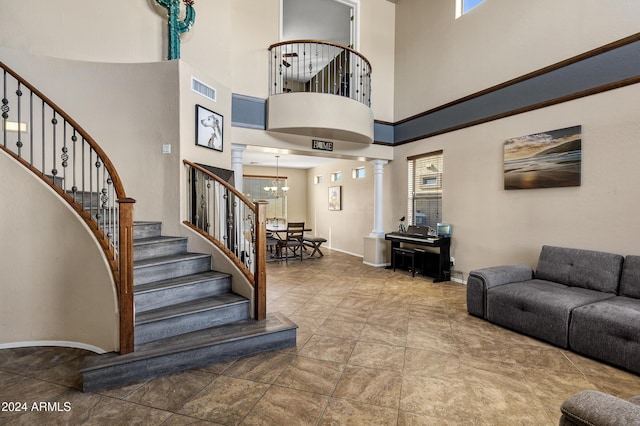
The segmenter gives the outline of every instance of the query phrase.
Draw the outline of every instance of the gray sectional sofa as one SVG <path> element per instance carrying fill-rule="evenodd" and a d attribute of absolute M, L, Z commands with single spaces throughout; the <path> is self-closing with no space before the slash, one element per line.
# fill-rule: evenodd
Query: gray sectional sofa
<path fill-rule="evenodd" d="M 611 426 L 616 425 L 623 426 L 640 425 L 640 395 L 634 396 L 628 400 L 624 400 L 608 394 L 593 390 L 584 390 L 573 395 L 564 401 L 561 406 L 562 417 L 560 418 L 559 426 Z"/>
<path fill-rule="evenodd" d="M 523 265 L 510 265 L 486 268 L 472 271 L 467 282 L 467 308 L 469 313 L 499 325 L 600 360 L 619 366 L 636 373 L 640 373 L 640 256 L 626 256 L 594 251 L 548 246 L 543 245 L 535 271 Z"/>

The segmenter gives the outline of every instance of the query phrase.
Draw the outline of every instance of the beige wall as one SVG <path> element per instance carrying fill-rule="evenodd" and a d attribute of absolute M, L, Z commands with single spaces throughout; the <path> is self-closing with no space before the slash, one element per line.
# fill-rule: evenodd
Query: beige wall
<path fill-rule="evenodd" d="M 323 237 L 328 240 L 326 244 L 330 248 L 363 257 L 363 238 L 369 235 L 373 228 L 373 166 L 368 162 L 348 160 L 340 160 L 335 162 L 309 169 L 307 182 L 309 206 L 308 211 L 308 222 L 313 230 L 314 235 Z M 342 211 L 328 211 L 328 187 L 342 186 Z M 352 169 L 365 166 L 365 179 L 352 179 Z M 336 172 L 342 172 L 342 180 L 338 182 L 331 182 L 330 175 Z M 322 176 L 322 184 L 314 184 L 314 176 Z"/>
<path fill-rule="evenodd" d="M 359 50 L 370 62 L 372 66 L 372 91 L 371 106 L 376 120 L 393 122 L 394 87 L 392 83 L 395 78 L 395 69 L 393 60 L 395 53 L 395 33 L 396 29 L 395 18 L 396 5 L 386 0 L 362 0 L 360 8 L 361 17 L 360 28 L 360 45 Z"/>
<path fill-rule="evenodd" d="M 395 121 L 399 120 L 569 58 L 638 32 L 639 28 L 640 1 L 624 1 L 540 0 L 526 2 L 507 0 L 488 0 L 459 19 L 455 19 L 455 1 L 404 0 L 396 4 L 395 87 Z"/>
<path fill-rule="evenodd" d="M 391 200 L 391 218 L 406 213 L 407 170 L 405 157 L 442 149 L 444 153 L 443 204 L 443 220 L 453 224 L 452 254 L 456 259 L 455 269 L 464 272 L 464 279 L 472 269 L 500 264 L 517 263 L 535 266 L 540 249 L 543 244 L 607 251 L 622 254 L 640 254 L 636 239 L 640 229 L 637 213 L 640 207 L 640 170 L 635 163 L 640 156 L 640 146 L 637 142 L 640 134 L 640 84 L 500 120 L 401 146 L 395 149 L 395 161 L 389 165 L 394 187 L 398 189 Z M 503 187 L 503 143 L 509 138 L 573 126 L 582 125 L 582 185 L 578 187 L 505 191 Z"/>
<path fill-rule="evenodd" d="M 272 44 L 279 42 L 280 14 L 280 0 L 232 0 L 231 16 L 233 36 L 228 40 L 231 47 L 232 85 L 234 93 L 238 93 L 265 99 L 268 95 L 269 61 L 268 47 Z"/>
<path fill-rule="evenodd" d="M 118 310 L 114 284 L 110 270 L 103 257 L 103 252 L 87 227 L 55 193 L 35 176 L 4 153 L 0 151 L 0 211 L 0 264 L 2 291 L 0 299 L 0 347 L 54 344 L 84 348 L 97 351 L 112 351 L 118 348 Z"/>
<path fill-rule="evenodd" d="M 0 1 L 0 16 L 4 17 L 0 31 L 1 45 L 39 55 L 98 62 L 125 62 L 130 63 L 163 61 L 167 55 L 167 20 L 166 9 L 156 5 L 154 0 L 139 1 L 113 0 L 108 2 L 63 0 L 45 1 L 25 0 L 20 2 Z M 230 85 L 231 67 L 228 59 L 231 46 L 229 42 L 232 24 L 230 18 L 232 1 L 227 0 L 196 2 L 196 22 L 192 29 L 181 36 L 181 59 L 216 76 L 226 84 Z"/>

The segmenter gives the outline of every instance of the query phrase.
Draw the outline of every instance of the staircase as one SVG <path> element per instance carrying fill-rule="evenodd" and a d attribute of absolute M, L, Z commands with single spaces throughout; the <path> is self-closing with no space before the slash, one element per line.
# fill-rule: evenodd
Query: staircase
<path fill-rule="evenodd" d="M 162 236 L 160 222 L 135 222 L 134 227 L 134 266 L 135 352 L 123 355 L 111 353 L 86 357 L 82 371 L 84 391 L 91 391 L 118 386 L 261 352 L 295 346 L 297 326 L 281 314 L 270 314 L 264 322 L 250 319 L 250 301 L 231 291 L 231 275 L 211 270 L 211 255 L 187 252 L 187 238 Z"/>

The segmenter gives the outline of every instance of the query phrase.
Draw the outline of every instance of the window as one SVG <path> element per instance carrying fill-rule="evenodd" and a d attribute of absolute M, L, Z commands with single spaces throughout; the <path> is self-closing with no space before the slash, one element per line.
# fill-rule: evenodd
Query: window
<path fill-rule="evenodd" d="M 287 218 L 287 196 L 280 191 L 276 194 L 270 191 L 266 191 L 264 187 L 274 187 L 275 177 L 263 176 L 249 176 L 245 175 L 243 178 L 243 193 L 252 201 L 264 200 L 269 202 L 266 208 L 266 214 L 267 218 Z M 287 186 L 287 178 L 279 175 L 279 187 Z"/>
<path fill-rule="evenodd" d="M 484 0 L 456 0 L 456 19 L 465 14 L 480 4 L 484 2 Z"/>
<path fill-rule="evenodd" d="M 337 182 L 341 180 L 341 172 L 334 172 L 336 173 L 331 173 L 331 182 Z"/>
<path fill-rule="evenodd" d="M 436 229 L 438 222 L 442 222 L 442 188 L 443 166 L 443 151 L 436 152 L 408 158 L 408 225 L 429 226 Z"/>
<path fill-rule="evenodd" d="M 318 175 L 314 177 L 314 184 L 321 184 L 323 180 L 321 175 Z"/>
<path fill-rule="evenodd" d="M 363 167 L 358 167 L 360 168 L 353 169 L 352 172 L 352 178 L 355 179 L 360 179 L 365 177 L 365 168 Z"/>

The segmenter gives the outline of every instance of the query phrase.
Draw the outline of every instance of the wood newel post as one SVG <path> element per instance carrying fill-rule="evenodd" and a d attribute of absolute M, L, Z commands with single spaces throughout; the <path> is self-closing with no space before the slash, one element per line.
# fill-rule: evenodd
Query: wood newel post
<path fill-rule="evenodd" d="M 255 299 L 254 303 L 256 320 L 262 320 L 266 319 L 266 284 L 267 284 L 266 269 L 266 206 L 269 202 L 255 202 L 256 212 L 256 229 L 255 246 L 256 254 L 255 263 L 254 282 Z"/>
<path fill-rule="evenodd" d="M 119 294 L 120 326 L 120 353 L 123 354 L 129 353 L 134 351 L 134 315 L 133 292 L 133 207 L 135 200 L 130 198 L 118 199 L 119 207 L 119 218 L 120 222 L 119 237 L 119 269 L 120 273 Z"/>

